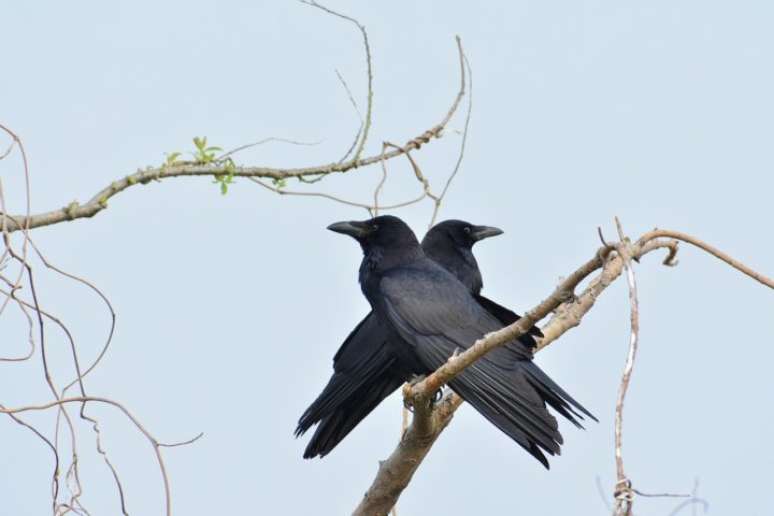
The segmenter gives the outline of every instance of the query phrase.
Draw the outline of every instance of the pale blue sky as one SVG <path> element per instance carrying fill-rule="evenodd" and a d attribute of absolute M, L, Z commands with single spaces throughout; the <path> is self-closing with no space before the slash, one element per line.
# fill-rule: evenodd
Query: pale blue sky
<path fill-rule="evenodd" d="M 693 233 L 770 275 L 774 269 L 772 224 L 774 85 L 774 6 L 770 2 L 654 1 L 371 3 L 331 0 L 328 5 L 358 18 L 369 30 L 374 57 L 375 115 L 368 151 L 377 153 L 381 140 L 403 142 L 435 124 L 446 111 L 459 83 L 453 35 L 460 34 L 475 73 L 475 104 L 466 158 L 440 215 L 503 227 L 506 233 L 477 247 L 487 295 L 521 312 L 536 303 L 598 248 L 597 225 L 612 238 L 615 214 L 633 237 L 657 225 Z M 323 229 L 332 221 L 362 217 L 364 212 L 318 199 L 281 198 L 239 179 L 225 198 L 208 179 L 179 179 L 132 188 L 95 218 L 35 231 L 34 236 L 53 263 L 94 280 L 110 296 L 120 316 L 112 352 L 86 383 L 91 394 L 119 398 L 162 440 L 186 439 L 203 430 L 205 437 L 193 446 L 166 451 L 176 514 L 348 514 L 399 437 L 401 399 L 392 396 L 326 459 L 305 462 L 300 456 L 308 438 L 293 439 L 296 419 L 327 381 L 335 349 L 368 309 L 355 280 L 361 251 L 355 245 Z M 30 156 L 34 211 L 44 211 L 87 198 L 116 178 L 163 159 L 164 152 L 191 149 L 191 137 L 207 135 L 212 143 L 232 147 L 270 136 L 323 141 L 318 147 L 264 146 L 241 155 L 240 162 L 293 167 L 337 160 L 353 138 L 358 123 L 333 70 L 344 74 L 363 107 L 365 82 L 361 42 L 350 24 L 294 2 L 132 2 L 97 3 L 24 2 L 7 6 L 0 21 L 3 78 L 0 82 L 0 121 L 21 134 Z M 625 416 L 625 452 L 628 473 L 642 491 L 690 492 L 696 477 L 713 514 L 771 515 L 774 505 L 767 497 L 774 461 L 770 364 L 774 358 L 774 299 L 771 292 L 705 254 L 683 246 L 678 269 L 666 269 L 655 255 L 638 264 L 642 327 L 641 350 Z M 602 514 L 607 512 L 594 486 L 598 475 L 609 490 L 614 481 L 613 408 L 628 339 L 628 306 L 624 282 L 610 288 L 582 324 L 536 358 L 541 367 L 601 419 L 583 432 L 563 423 L 566 445 L 549 473 L 468 407 L 461 409 L 400 500 L 400 516 L 427 514 Z M 0 424 L 0 496 L 5 514 L 35 515 L 49 512 L 50 453 L 33 436 L 8 420 Z M 151 448 L 114 409 L 94 407 L 102 419 L 106 447 L 123 478 L 131 515 L 163 514 L 163 491 Z M 95 356 L 109 323 L 96 297 L 76 285 L 40 271 L 41 304 L 70 323 L 84 359 Z M 89 426 L 79 425 L 85 506 L 97 515 L 118 513 L 117 498 L 108 472 L 95 453 Z M 38 360 L 22 365 L 0 364 L 0 403 L 14 405 L 47 400 Z M 440 185 L 455 162 L 460 136 L 451 132 L 415 155 L 433 184 Z M 367 202 L 380 171 L 371 168 L 328 179 L 315 187 Z M 385 201 L 401 200 L 419 191 L 405 162 L 391 162 Z M 19 314 L 7 313 L 0 331 L 3 353 L 24 349 L 26 334 Z M 19 211 L 23 199 L 17 158 L 0 164 L 6 199 Z M 64 339 L 51 326 L 48 346 L 60 365 L 53 373 L 60 382 L 69 376 Z M 430 216 L 429 203 L 399 212 L 421 234 Z M 667 515 L 675 500 L 640 499 L 637 514 Z M 34 420 L 51 425 L 53 413 Z"/>

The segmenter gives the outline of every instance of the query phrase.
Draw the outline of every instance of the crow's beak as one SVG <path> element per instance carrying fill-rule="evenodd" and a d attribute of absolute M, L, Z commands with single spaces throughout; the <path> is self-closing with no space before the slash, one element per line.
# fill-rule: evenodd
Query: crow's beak
<path fill-rule="evenodd" d="M 356 221 L 343 221 L 329 225 L 327 229 L 335 232 L 351 236 L 356 239 L 360 238 L 366 235 L 368 231 L 368 225 L 366 222 Z"/>
<path fill-rule="evenodd" d="M 491 237 L 503 234 L 503 232 L 500 228 L 485 226 L 472 226 L 471 236 L 475 242 Z"/>

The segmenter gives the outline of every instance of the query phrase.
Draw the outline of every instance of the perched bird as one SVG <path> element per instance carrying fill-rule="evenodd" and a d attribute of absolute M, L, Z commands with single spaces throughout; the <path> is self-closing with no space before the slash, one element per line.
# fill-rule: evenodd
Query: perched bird
<path fill-rule="evenodd" d="M 334 373 L 325 389 L 300 419 L 296 434 L 300 435 L 315 423 L 320 422 L 304 453 L 304 457 L 324 456 L 385 398 L 415 373 L 387 342 L 389 330 L 372 312 L 355 328 L 334 357 Z M 425 254 L 454 275 L 474 297 L 478 304 L 500 321 L 500 326 L 514 323 L 520 316 L 480 295 L 482 284 L 481 276 L 471 247 L 482 239 L 503 233 L 500 229 L 484 226 L 476 226 L 463 221 L 450 220 L 439 223 L 429 231 L 421 244 Z M 514 373 L 512 381 L 528 384 L 530 390 L 537 390 L 546 402 L 574 423 L 580 426 L 573 416 L 579 416 L 572 407 L 593 418 L 590 414 L 530 361 L 526 359 Z M 531 335 L 540 335 L 540 330 L 534 326 L 528 334 L 521 337 L 517 343 L 508 343 L 509 347 L 516 346 L 515 354 L 519 354 L 525 346 L 529 351 L 536 345 Z M 389 223 L 399 219 L 385 218 Z"/>
<path fill-rule="evenodd" d="M 473 245 L 481 239 L 502 234 L 502 229 L 485 226 L 475 226 L 461 220 L 448 220 L 435 225 L 425 236 L 421 244 L 422 248 L 427 256 L 450 272 L 468 288 L 479 305 L 496 318 L 505 326 L 512 324 L 520 319 L 519 315 L 480 294 L 483 284 L 480 270 L 472 250 Z M 581 427 L 575 417 L 583 418 L 574 409 L 596 421 L 596 418 L 575 400 L 532 362 L 528 361 L 521 364 L 522 371 L 527 374 L 535 388 L 540 390 L 547 403 L 575 425 Z M 518 338 L 520 343 L 534 350 L 536 343 L 533 336 L 542 337 L 542 332 L 537 326 L 533 326 L 528 333 Z M 506 347 L 514 345 L 509 343 Z"/>
<path fill-rule="evenodd" d="M 447 220 L 434 225 L 423 239 L 421 245 L 426 255 L 451 273 L 464 284 L 482 306 L 505 325 L 509 325 L 520 319 L 521 316 L 479 294 L 483 287 L 482 276 L 475 257 L 472 252 L 473 245 L 479 241 L 494 236 L 498 236 L 504 232 L 498 228 L 486 226 L 477 226 L 461 220 Z M 530 335 L 541 337 L 542 333 L 537 326 L 533 326 L 520 340 L 534 349 L 535 341 Z"/>
<path fill-rule="evenodd" d="M 315 424 L 319 423 L 304 452 L 304 458 L 326 455 L 363 419 L 382 401 L 402 385 L 412 373 L 400 366 L 395 357 L 386 346 L 387 331 L 382 328 L 372 311 L 350 333 L 333 358 L 334 372 L 324 390 L 302 415 L 295 433 L 301 435 Z M 502 233 L 501 229 L 485 226 L 477 226 L 461 221 L 443 221 L 429 230 L 422 244 L 427 254 L 454 274 L 476 294 L 480 292 L 482 285 L 481 275 L 472 252 L 473 243 Z M 481 302 L 491 306 L 496 316 L 504 316 L 503 324 L 510 324 L 520 316 L 483 297 Z M 532 346 L 536 345 L 532 337 L 524 336 L 525 341 Z M 540 330 L 534 326 L 531 333 L 540 335 Z"/>

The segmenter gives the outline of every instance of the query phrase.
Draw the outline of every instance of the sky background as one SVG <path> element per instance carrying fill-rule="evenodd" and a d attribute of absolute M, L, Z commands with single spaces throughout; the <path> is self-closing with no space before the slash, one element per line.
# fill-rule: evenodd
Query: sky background
<path fill-rule="evenodd" d="M 330 0 L 329 6 L 358 18 L 369 30 L 374 62 L 374 117 L 367 153 L 377 153 L 383 140 L 402 143 L 436 124 L 447 111 L 459 83 L 454 35 L 460 34 L 474 72 L 474 105 L 466 157 L 439 216 L 502 227 L 506 234 L 475 247 L 488 296 L 520 312 L 534 305 L 598 249 L 597 225 L 612 239 L 616 214 L 632 238 L 658 225 L 695 234 L 766 274 L 773 274 L 774 112 L 774 3 L 761 1 L 394 2 L 381 4 Z M 399 438 L 401 399 L 391 396 L 327 458 L 308 462 L 300 458 L 308 437 L 294 439 L 295 421 L 328 380 L 333 353 L 368 308 L 356 280 L 361 250 L 352 242 L 324 229 L 330 222 L 363 217 L 366 212 L 320 199 L 280 197 L 239 178 L 225 197 L 209 179 L 182 178 L 132 188 L 111 200 L 109 208 L 94 218 L 33 231 L 33 236 L 54 264 L 92 280 L 111 298 L 119 317 L 111 353 L 86 381 L 89 393 L 121 400 L 162 441 L 184 440 L 204 431 L 205 437 L 190 447 L 165 450 L 176 514 L 349 514 Z M 359 122 L 333 70 L 345 76 L 362 109 L 365 101 L 364 57 L 359 34 L 350 24 L 297 2 L 130 1 L 94 3 L 17 2 L 2 9 L 0 120 L 22 136 L 30 159 L 34 213 L 85 200 L 115 179 L 164 159 L 164 152 L 191 151 L 193 135 L 228 148 L 272 136 L 319 142 L 314 148 L 270 144 L 242 153 L 239 163 L 288 167 L 323 164 L 339 159 L 351 142 Z M 768 493 L 774 465 L 771 366 L 774 356 L 774 298 L 772 292 L 706 254 L 682 245 L 677 269 L 664 268 L 655 254 L 636 265 L 641 313 L 641 349 L 626 408 L 624 450 L 628 475 L 642 492 L 690 492 L 697 477 L 712 514 L 774 514 Z M 439 440 L 398 503 L 400 516 L 427 514 L 605 514 L 595 478 L 609 491 L 614 482 L 613 420 L 616 391 L 628 344 L 628 303 L 625 281 L 608 288 L 584 322 L 535 358 L 543 369 L 601 419 L 582 432 L 562 422 L 566 444 L 548 472 L 466 405 Z M 36 515 L 50 512 L 51 453 L 30 433 L 8 419 L 0 422 L 0 495 L 5 515 Z M 131 515 L 163 514 L 162 483 L 150 445 L 114 408 L 90 406 L 102 422 L 104 444 L 122 477 Z M 98 298 L 81 286 L 38 268 L 36 280 L 42 306 L 69 324 L 84 363 L 96 356 L 110 321 Z M 117 494 L 88 425 L 78 424 L 84 503 L 95 515 L 119 513 Z M 38 355 L 26 364 L 0 364 L 0 403 L 10 406 L 47 401 Z M 444 137 L 414 154 L 435 189 L 441 186 L 456 160 L 464 118 L 456 117 Z M 311 188 L 367 202 L 381 173 L 374 166 L 327 179 Z M 393 160 L 383 201 L 400 202 L 420 191 L 405 161 Z M 0 329 L 3 356 L 26 350 L 26 326 L 19 310 L 7 309 Z M 6 199 L 16 213 L 24 209 L 20 162 L 17 154 L 0 164 Z M 59 384 L 73 375 L 63 335 L 47 324 L 47 343 Z M 431 205 L 424 203 L 399 212 L 421 236 L 430 218 Z M 637 499 L 637 514 L 668 515 L 676 500 Z M 51 430 L 54 412 L 30 418 Z"/>

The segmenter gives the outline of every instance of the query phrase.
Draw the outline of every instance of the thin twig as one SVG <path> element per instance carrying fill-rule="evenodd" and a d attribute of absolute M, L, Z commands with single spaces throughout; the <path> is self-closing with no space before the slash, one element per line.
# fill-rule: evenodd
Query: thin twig
<path fill-rule="evenodd" d="M 108 398 L 92 396 L 79 396 L 81 397 L 62 398 L 48 403 L 35 405 L 29 405 L 13 408 L 0 408 L 0 413 L 11 414 L 17 414 L 32 411 L 41 411 L 49 409 L 53 407 L 60 407 L 69 403 L 76 403 L 95 402 L 107 404 L 119 409 L 147 439 L 153 447 L 156 455 L 164 484 L 165 500 L 166 512 L 167 516 L 171 516 L 171 491 L 168 477 L 160 448 L 164 446 L 174 446 L 193 443 L 204 434 L 201 434 L 187 441 L 176 443 L 163 443 L 158 441 L 124 405 Z"/>
<path fill-rule="evenodd" d="M 10 144 L 6 150 L 1 154 L 0 155 L 0 160 L 4 159 L 10 154 L 14 147 L 16 143 L 16 142 L 13 138 Z"/>
<path fill-rule="evenodd" d="M 692 496 L 689 494 L 667 493 L 646 493 L 632 487 L 632 491 L 638 495 L 643 497 L 662 498 L 689 498 Z"/>
<path fill-rule="evenodd" d="M 711 254 L 746 275 L 754 279 L 760 283 L 770 288 L 774 289 L 774 280 L 761 273 L 756 271 L 725 253 L 707 243 L 702 240 L 685 233 L 677 231 L 662 229 L 656 229 L 646 233 L 640 238 L 640 241 L 664 237 L 668 238 L 672 238 L 689 243 Z"/>
<path fill-rule="evenodd" d="M 352 153 L 359 142 L 364 129 L 365 123 L 362 115 L 351 91 L 346 81 L 338 70 L 334 70 L 347 95 L 349 100 L 354 109 L 359 121 L 359 127 L 354 139 L 344 155 L 338 162 L 341 163 L 347 160 Z"/>
<path fill-rule="evenodd" d="M 355 24 L 361 33 L 365 50 L 366 58 L 368 86 L 367 87 L 367 104 L 365 122 L 362 132 L 362 136 L 353 156 L 353 161 L 358 161 L 361 156 L 367 140 L 372 123 L 373 95 L 373 77 L 372 60 L 368 34 L 364 26 L 356 19 L 340 13 L 320 4 L 313 0 L 299 0 L 303 3 L 320 9 L 332 15 L 343 19 Z"/>
<path fill-rule="evenodd" d="M 306 142 L 283 138 L 277 137 L 268 137 L 253 143 L 242 145 L 230 150 L 216 158 L 216 161 L 222 161 L 231 156 L 242 151 L 271 142 L 279 142 L 299 146 L 315 146 L 321 144 L 322 140 L 310 142 Z"/>
<path fill-rule="evenodd" d="M 637 354 L 639 338 L 639 311 L 636 280 L 632 264 L 632 254 L 629 239 L 625 236 L 619 220 L 616 216 L 615 221 L 620 241 L 616 249 L 623 262 L 626 273 L 629 295 L 631 328 L 628 353 L 618 392 L 615 413 L 615 452 L 616 470 L 615 507 L 613 514 L 617 516 L 631 516 L 632 512 L 633 499 L 631 482 L 625 474 L 622 451 L 623 427 L 623 413 L 625 400 Z"/>
<path fill-rule="evenodd" d="M 379 197 L 385 183 L 387 179 L 387 171 L 384 158 L 380 162 L 382 174 L 380 179 L 374 191 L 373 197 L 373 201 L 372 216 L 374 217 L 378 216 L 379 212 Z M 384 157 L 387 147 L 388 147 L 387 142 L 382 142 L 382 157 Z M 424 199 L 424 193 L 422 197 Z"/>
<path fill-rule="evenodd" d="M 323 198 L 343 204 L 364 209 L 369 211 L 373 209 L 373 205 L 348 200 L 329 194 L 322 192 L 305 192 L 288 190 L 272 186 L 256 178 L 250 178 L 250 180 L 271 191 L 280 195 L 296 196 L 315 197 Z M 405 207 L 418 202 L 425 198 L 424 194 L 419 197 L 399 203 L 380 207 L 383 210 L 390 210 Z"/>
<path fill-rule="evenodd" d="M 607 494 L 606 494 L 600 477 L 596 475 L 595 480 L 596 487 L 600 498 L 608 511 L 612 511 L 612 508 L 608 499 Z"/>
<path fill-rule="evenodd" d="M 693 487 L 690 499 L 679 504 L 668 516 L 677 516 L 684 509 L 691 506 L 691 516 L 697 516 L 697 510 L 698 506 L 702 506 L 704 515 L 709 511 L 709 505 L 708 501 L 698 497 L 699 479 L 695 478 Z"/>
<path fill-rule="evenodd" d="M 428 228 L 432 228 L 436 221 L 441 204 L 452 182 L 458 174 L 464 155 L 473 105 L 473 74 L 466 55 L 462 54 L 469 81 L 468 98 L 468 107 L 466 115 L 458 157 L 452 172 L 449 176 L 438 199 L 435 201 L 430 223 Z M 464 93 L 465 87 L 464 70 L 461 88 Z"/>

